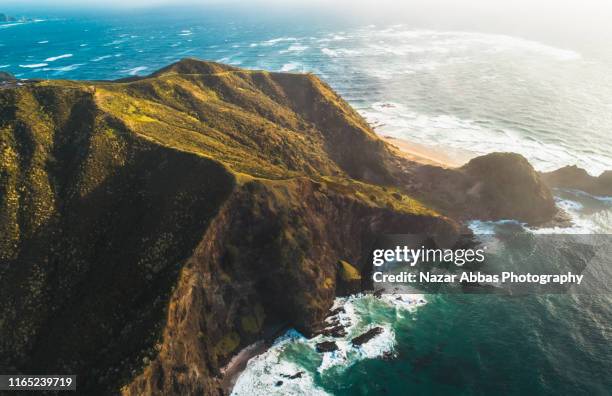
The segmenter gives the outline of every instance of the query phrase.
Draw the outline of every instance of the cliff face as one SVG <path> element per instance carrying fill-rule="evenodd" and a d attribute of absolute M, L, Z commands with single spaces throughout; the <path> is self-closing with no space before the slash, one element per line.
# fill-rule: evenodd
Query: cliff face
<path fill-rule="evenodd" d="M 411 182 L 409 190 L 416 196 L 425 199 L 433 207 L 458 219 L 477 219 L 488 220 L 513 219 L 534 225 L 540 225 L 551 221 L 559 213 L 550 189 L 527 160 L 519 154 L 511 153 L 493 153 L 472 159 L 461 168 L 447 169 L 431 166 L 416 167 L 409 173 Z"/>
<path fill-rule="evenodd" d="M 185 266 L 170 304 L 168 319 L 159 357 L 123 392 L 134 395 L 153 393 L 168 394 L 196 394 L 220 388 L 219 370 L 238 349 L 256 340 L 266 324 L 288 323 L 307 334 L 315 332 L 327 314 L 335 296 L 338 279 L 336 263 L 340 257 L 359 263 L 360 268 L 364 267 L 363 259 L 372 240 L 380 231 L 403 232 L 408 229 L 417 232 L 453 232 L 453 227 L 443 219 L 410 214 L 369 206 L 348 196 L 332 183 L 317 183 L 303 178 L 294 180 L 277 182 L 249 182 L 236 192 L 219 214 Z"/>
<path fill-rule="evenodd" d="M 0 367 L 3 372 L 62 372 L 79 374 L 79 390 L 84 393 L 167 394 L 218 394 L 222 368 L 239 349 L 260 338 L 267 328 L 280 324 L 295 326 L 307 334 L 316 331 L 335 297 L 339 260 L 346 260 L 362 273 L 367 273 L 366 255 L 375 236 L 384 233 L 456 234 L 459 228 L 454 221 L 414 199 L 415 195 L 449 215 L 460 213 L 438 197 L 442 186 L 469 187 L 481 178 L 492 179 L 471 167 L 458 171 L 428 170 L 439 178 L 438 188 L 422 169 L 397 157 L 350 107 L 317 77 L 243 70 L 212 63 L 186 59 L 147 77 L 111 82 L 42 81 L 0 91 L 0 301 Z M 535 203 L 548 202 L 547 194 L 526 188 Z M 500 199 L 486 187 L 481 202 Z M 504 214 L 520 213 L 510 207 Z"/>
<path fill-rule="evenodd" d="M 567 166 L 551 172 L 543 173 L 542 178 L 550 187 L 581 190 L 594 195 L 605 196 L 612 196 L 612 171 L 605 171 L 597 177 L 591 176 L 583 169 L 576 166 Z"/>

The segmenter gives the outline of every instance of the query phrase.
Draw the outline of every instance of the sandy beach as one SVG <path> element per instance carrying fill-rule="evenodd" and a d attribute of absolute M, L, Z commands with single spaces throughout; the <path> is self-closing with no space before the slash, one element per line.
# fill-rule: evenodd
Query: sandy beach
<path fill-rule="evenodd" d="M 424 164 L 440 166 L 447 168 L 452 168 L 461 166 L 467 162 L 472 156 L 468 152 L 447 148 L 440 148 L 424 145 L 411 141 L 390 136 L 380 135 L 383 140 L 396 148 L 406 158 L 412 161 Z"/>
<path fill-rule="evenodd" d="M 262 338 L 258 341 L 240 350 L 221 370 L 222 378 L 221 386 L 227 394 L 231 394 L 233 388 L 239 376 L 245 369 L 250 359 L 255 357 L 267 351 L 276 339 L 286 332 L 288 328 L 285 324 L 268 326 L 264 331 Z"/>

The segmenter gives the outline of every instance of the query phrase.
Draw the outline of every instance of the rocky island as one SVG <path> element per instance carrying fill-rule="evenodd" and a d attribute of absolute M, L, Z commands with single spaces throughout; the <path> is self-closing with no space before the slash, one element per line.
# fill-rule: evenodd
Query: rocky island
<path fill-rule="evenodd" d="M 502 152 L 474 159 L 463 167 L 450 169 L 412 162 L 376 135 L 362 117 L 315 75 L 244 70 L 220 64 L 186 59 L 145 77 L 111 81 L 41 81 L 0 90 L 0 273 L 0 365 L 3 373 L 76 372 L 82 394 L 193 394 L 218 395 L 224 392 L 222 368 L 244 347 L 260 339 L 278 326 L 291 326 L 308 335 L 320 333 L 336 294 L 356 292 L 369 270 L 366 258 L 371 239 L 382 233 L 457 234 L 463 220 L 512 218 L 533 224 L 549 223 L 558 213 L 548 185 L 522 156 Z M 352 342 L 359 344 L 381 332 L 375 329 Z M 324 350 L 334 350 L 332 343 L 319 346 Z"/>
<path fill-rule="evenodd" d="M 0 13 L 0 23 L 4 23 L 21 22 L 27 22 L 31 21 L 31 19 L 23 17 L 18 18 L 13 16 L 8 15 L 3 13 Z"/>
<path fill-rule="evenodd" d="M 16 18 L 9 16 L 3 13 L 0 13 L 0 23 L 7 22 L 12 22 L 16 21 Z"/>

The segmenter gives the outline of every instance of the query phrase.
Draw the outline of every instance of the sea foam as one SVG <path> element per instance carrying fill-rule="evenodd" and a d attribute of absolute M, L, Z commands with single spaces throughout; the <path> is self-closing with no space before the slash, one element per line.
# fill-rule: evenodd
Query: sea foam
<path fill-rule="evenodd" d="M 280 69 L 281 72 L 287 72 L 294 71 L 301 67 L 302 66 L 300 63 L 296 62 L 291 62 L 284 64 Z"/>
<path fill-rule="evenodd" d="M 73 56 L 73 54 L 65 54 L 61 55 L 47 58 L 46 57 L 45 62 L 53 62 L 60 59 L 69 58 Z"/>
<path fill-rule="evenodd" d="M 146 66 L 140 66 L 129 69 L 122 71 L 132 76 L 138 75 L 141 72 L 149 68 Z"/>
<path fill-rule="evenodd" d="M 48 63 L 38 63 L 34 64 L 20 64 L 19 67 L 24 68 L 39 68 L 43 67 L 48 66 Z"/>
<path fill-rule="evenodd" d="M 367 359 L 374 359 L 393 354 L 396 342 L 392 322 L 378 322 L 372 320 L 378 311 L 391 309 L 396 311 L 396 315 L 389 316 L 400 319 L 414 312 L 426 303 L 425 296 L 418 294 L 404 294 L 384 295 L 379 298 L 369 295 L 359 295 L 336 299 L 332 309 L 343 308 L 334 318 L 346 329 L 348 335 L 339 339 L 320 335 L 309 340 L 295 330 L 290 330 L 278 339 L 266 352 L 249 360 L 245 370 L 238 378 L 232 395 L 269 395 L 303 394 L 326 395 L 326 391 L 315 384 L 314 379 L 317 375 L 332 375 L 343 371 L 360 361 Z M 352 345 L 351 339 L 364 333 L 374 327 L 382 327 L 382 332 L 364 344 L 358 347 Z M 335 341 L 338 347 L 338 351 L 322 353 L 316 352 L 316 344 L 323 341 Z M 287 377 L 301 372 L 299 378 L 290 379 Z M 331 325 L 332 319 L 328 317 L 327 322 Z"/>

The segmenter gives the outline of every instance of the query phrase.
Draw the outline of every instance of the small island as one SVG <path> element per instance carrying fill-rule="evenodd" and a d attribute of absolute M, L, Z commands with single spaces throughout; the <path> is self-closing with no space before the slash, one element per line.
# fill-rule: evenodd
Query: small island
<path fill-rule="evenodd" d="M 32 20 L 28 18 L 22 17 L 19 18 L 2 13 L 0 13 L 0 24 L 2 23 L 21 22 L 27 22 L 32 21 Z"/>

